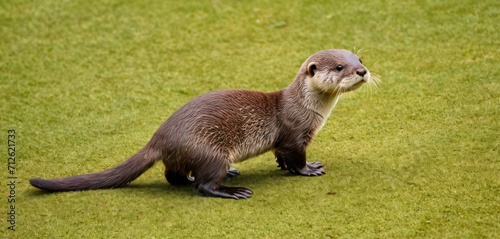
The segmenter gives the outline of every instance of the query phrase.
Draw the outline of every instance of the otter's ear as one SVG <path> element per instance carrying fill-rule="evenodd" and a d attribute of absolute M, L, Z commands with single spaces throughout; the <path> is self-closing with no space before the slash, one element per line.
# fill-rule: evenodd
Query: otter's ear
<path fill-rule="evenodd" d="M 317 68 L 317 64 L 316 62 L 312 62 L 310 63 L 309 63 L 307 67 L 307 71 L 308 75 L 312 76 L 311 77 L 315 75 Z"/>

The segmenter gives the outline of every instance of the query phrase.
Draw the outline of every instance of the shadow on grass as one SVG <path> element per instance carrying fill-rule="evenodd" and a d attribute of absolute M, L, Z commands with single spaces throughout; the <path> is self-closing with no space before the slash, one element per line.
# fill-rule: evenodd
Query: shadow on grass
<path fill-rule="evenodd" d="M 132 191 L 141 194 L 147 194 L 167 196 L 179 195 L 192 196 L 199 196 L 202 194 L 199 194 L 193 185 L 174 186 L 165 181 L 157 180 L 147 183 L 132 183 L 124 187 L 109 189 L 103 189 L 83 191 L 81 192 L 112 190 Z M 279 185 L 289 177 L 293 177 L 297 176 L 281 170 L 267 170 L 263 171 L 257 170 L 252 170 L 248 171 L 244 171 L 241 175 L 227 179 L 222 183 L 227 186 L 241 186 L 251 188 L 258 188 L 265 185 L 274 184 Z M 28 198 L 43 198 L 67 192 L 48 192 L 32 188 L 25 193 Z"/>
<path fill-rule="evenodd" d="M 286 171 L 276 170 L 268 170 L 264 171 L 254 170 L 243 171 L 241 175 L 226 179 L 223 183 L 223 185 L 230 186 L 236 186 L 247 187 L 251 189 L 262 187 L 266 185 L 273 184 L 280 185 L 283 181 L 287 180 L 288 176 L 297 176 L 291 174 Z M 157 180 L 149 183 L 131 184 L 121 189 L 124 189 L 143 193 L 149 193 L 153 195 L 166 195 L 164 196 L 182 194 L 188 196 L 202 196 L 197 191 L 193 184 L 189 185 L 180 185 L 174 186 L 165 181 Z"/>

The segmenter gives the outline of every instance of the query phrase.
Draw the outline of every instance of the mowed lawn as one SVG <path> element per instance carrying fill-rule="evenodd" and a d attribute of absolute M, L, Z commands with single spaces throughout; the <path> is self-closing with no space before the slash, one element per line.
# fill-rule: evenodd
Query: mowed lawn
<path fill-rule="evenodd" d="M 2 154 L 0 172 L 0 233 L 2 238 L 500 238 L 500 80 L 500 3 L 494 0 L 436 1 L 321 1 L 233 1 L 217 0 L 195 1 L 108 1 L 9 0 L 0 2 L 0 146 Z M 100 171 L 117 165 L 139 150 L 168 117 L 190 99 L 212 90 L 232 88 L 271 91 L 284 88 L 291 82 L 303 61 L 318 50 L 340 48 L 358 53 L 369 70 L 383 82 L 377 88 L 368 86 L 343 96 L 322 130 L 308 148 L 308 159 L 324 163 L 327 174 L 320 177 L 300 177 L 278 170 L 272 154 L 268 153 L 234 165 L 242 174 L 228 181 L 227 185 L 249 187 L 255 194 L 246 201 L 201 197 L 192 186 L 174 187 L 165 182 L 163 165 L 159 163 L 127 187 L 119 189 L 47 194 L 30 186 L 28 180 L 33 177 L 52 178 Z M 15 148 L 16 162 L 8 169 L 9 148 Z M 7 141 L 15 133 L 15 143 Z"/>

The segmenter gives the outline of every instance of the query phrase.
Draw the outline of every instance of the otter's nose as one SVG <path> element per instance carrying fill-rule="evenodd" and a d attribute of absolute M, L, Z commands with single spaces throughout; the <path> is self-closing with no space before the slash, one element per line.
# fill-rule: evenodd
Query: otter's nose
<path fill-rule="evenodd" d="M 367 70 L 365 69 L 358 69 L 356 72 L 356 74 L 362 77 L 364 77 L 364 76 L 367 72 Z"/>

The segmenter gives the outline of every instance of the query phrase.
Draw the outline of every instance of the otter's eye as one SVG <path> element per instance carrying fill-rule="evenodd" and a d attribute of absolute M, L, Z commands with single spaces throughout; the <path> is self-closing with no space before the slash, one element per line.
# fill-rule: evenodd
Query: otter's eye
<path fill-rule="evenodd" d="M 345 68 L 341 65 L 337 65 L 335 69 L 338 71 L 344 70 L 342 69 Z"/>
<path fill-rule="evenodd" d="M 359 61 L 362 65 L 363 63 L 361 59 L 360 58 Z"/>

